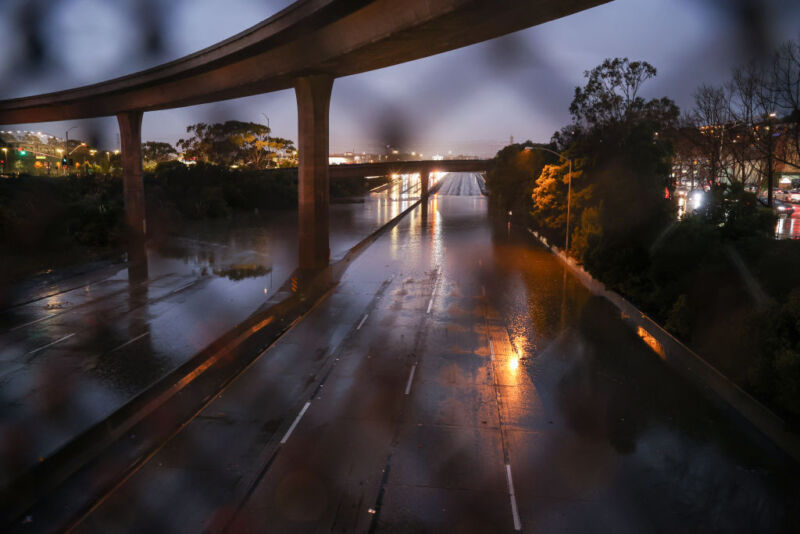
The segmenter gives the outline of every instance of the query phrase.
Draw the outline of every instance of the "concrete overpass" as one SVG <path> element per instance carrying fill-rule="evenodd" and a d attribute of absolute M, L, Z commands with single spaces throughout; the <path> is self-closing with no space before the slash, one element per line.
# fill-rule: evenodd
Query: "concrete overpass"
<path fill-rule="evenodd" d="M 299 203 L 300 267 L 313 270 L 328 264 L 329 104 L 334 79 L 425 57 L 508 34 L 598 5 L 609 0 L 403 0 L 300 0 L 261 23 L 221 43 L 175 61 L 148 70 L 93 85 L 60 92 L 0 101 L 0 125 L 78 119 L 117 115 L 120 131 L 127 225 L 133 239 L 144 240 L 146 228 L 141 162 L 141 125 L 143 112 L 214 102 L 294 87 L 298 103 Z"/>

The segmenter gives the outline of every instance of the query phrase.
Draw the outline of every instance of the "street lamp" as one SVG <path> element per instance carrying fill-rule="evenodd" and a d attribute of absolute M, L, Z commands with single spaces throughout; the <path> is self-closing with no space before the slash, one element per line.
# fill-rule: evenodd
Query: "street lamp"
<path fill-rule="evenodd" d="M 547 148 L 533 146 L 535 147 L 525 147 L 525 151 L 538 150 L 547 152 L 557 156 L 561 159 L 565 160 L 569 163 L 568 184 L 567 209 L 566 229 L 565 246 L 565 254 L 569 255 L 570 225 L 571 192 L 572 166 L 572 159 L 569 158 L 562 154 Z"/>
<path fill-rule="evenodd" d="M 80 144 L 76 146 L 73 150 L 68 153 L 68 155 L 70 155 L 80 148 L 83 147 L 87 146 L 86 143 L 80 143 Z"/>

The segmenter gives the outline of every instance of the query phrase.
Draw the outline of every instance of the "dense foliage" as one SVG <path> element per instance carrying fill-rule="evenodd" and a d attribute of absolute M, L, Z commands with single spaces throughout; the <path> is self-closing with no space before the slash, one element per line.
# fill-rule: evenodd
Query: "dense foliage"
<path fill-rule="evenodd" d="M 686 144 L 685 132 L 678 124 L 679 109 L 667 98 L 645 100 L 638 95 L 642 85 L 656 74 L 656 69 L 646 63 L 614 58 L 586 73 L 587 84 L 577 90 L 570 110 L 574 121 L 553 136 L 553 144 L 548 146 L 564 156 L 530 162 L 524 145 L 511 145 L 498 152 L 496 170 L 487 177 L 493 209 L 503 212 L 523 205 L 519 197 L 529 195 L 529 223 L 555 243 L 565 243 L 569 158 L 573 162 L 569 253 L 609 287 L 620 292 L 727 375 L 790 420 L 800 422 L 800 242 L 773 240 L 775 217 L 754 194 L 746 191 L 740 182 L 715 183 L 700 208 L 678 220 L 671 174 L 676 145 Z"/>
<path fill-rule="evenodd" d="M 671 143 L 669 132 L 678 117 L 678 108 L 668 98 L 645 100 L 638 94 L 643 82 L 656 75 L 656 69 L 646 62 L 631 62 L 626 58 L 609 60 L 586 74 L 588 81 L 585 87 L 577 89 L 570 109 L 574 123 L 554 136 L 554 142 L 573 163 L 571 211 L 571 252 L 600 277 L 620 283 L 638 283 L 639 274 L 646 264 L 650 246 L 674 216 L 674 204 L 669 200 Z M 557 242 L 563 241 L 566 230 L 566 208 L 568 165 L 563 161 L 557 165 L 546 167 L 536 181 L 532 196 L 532 220 L 537 226 Z"/>
<path fill-rule="evenodd" d="M 153 170 L 157 164 L 165 162 L 177 158 L 177 152 L 171 144 L 163 142 L 146 141 L 142 145 L 142 153 L 143 165 L 146 170 Z"/>
<path fill-rule="evenodd" d="M 186 131 L 192 136 L 178 141 L 178 148 L 182 150 L 186 159 L 226 166 L 236 165 L 253 169 L 266 168 L 277 154 L 294 151 L 293 141 L 270 136 L 270 127 L 256 123 L 231 120 L 223 123 L 199 123 L 188 126 Z"/>
<path fill-rule="evenodd" d="M 530 212 L 532 206 L 531 195 L 536 177 L 541 173 L 546 164 L 558 158 L 548 153 L 538 149 L 542 147 L 554 150 L 555 146 L 539 145 L 528 142 L 523 144 L 515 144 L 505 147 L 496 155 L 494 168 L 486 176 L 486 183 L 489 194 L 489 201 L 492 209 L 504 213 L 510 212 L 517 217 L 524 216 Z"/>

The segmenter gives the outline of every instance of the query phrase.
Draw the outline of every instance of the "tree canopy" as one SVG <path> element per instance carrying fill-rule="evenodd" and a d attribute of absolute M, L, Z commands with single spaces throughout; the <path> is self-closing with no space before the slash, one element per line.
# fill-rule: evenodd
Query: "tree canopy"
<path fill-rule="evenodd" d="M 145 162 L 156 164 L 167 161 L 174 158 L 177 154 L 175 149 L 170 143 L 160 142 L 148 141 L 142 144 L 142 156 Z"/>
<path fill-rule="evenodd" d="M 236 165 L 251 168 L 266 168 L 277 153 L 293 151 L 293 143 L 286 139 L 270 137 L 271 129 L 264 124 L 232 120 L 221 123 L 208 124 L 203 122 L 187 126 L 187 133 L 192 136 L 178 141 L 178 148 L 184 152 L 186 158 L 227 166 Z"/>
<path fill-rule="evenodd" d="M 589 129 L 644 120 L 652 120 L 662 123 L 672 124 L 678 119 L 678 107 L 668 98 L 646 100 L 639 95 L 643 83 L 657 75 L 657 69 L 645 61 L 631 61 L 627 58 L 605 59 L 602 64 L 583 74 L 588 80 L 585 86 L 576 88 L 570 110 L 576 124 Z"/>

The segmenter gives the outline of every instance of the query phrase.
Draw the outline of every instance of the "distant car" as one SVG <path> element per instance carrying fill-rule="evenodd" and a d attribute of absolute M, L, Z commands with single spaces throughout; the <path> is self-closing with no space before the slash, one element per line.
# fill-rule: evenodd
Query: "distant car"
<path fill-rule="evenodd" d="M 791 202 L 796 203 L 800 203 L 800 189 L 795 189 L 790 191 L 788 200 Z"/>

